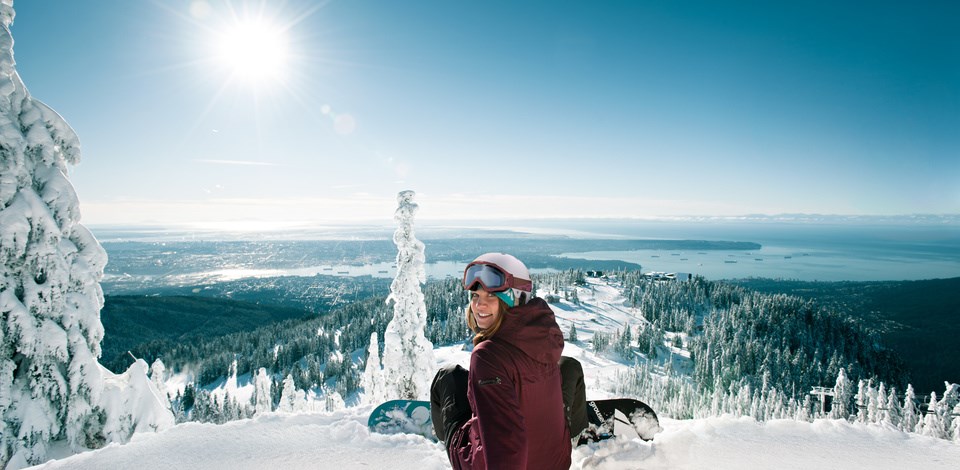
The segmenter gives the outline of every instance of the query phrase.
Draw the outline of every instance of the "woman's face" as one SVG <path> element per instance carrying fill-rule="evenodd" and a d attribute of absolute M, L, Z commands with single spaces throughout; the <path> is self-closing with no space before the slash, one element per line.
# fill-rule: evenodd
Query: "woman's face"
<path fill-rule="evenodd" d="M 480 329 L 488 329 L 494 324 L 500 314 L 499 299 L 495 294 L 486 291 L 482 289 L 477 289 L 476 291 L 472 291 L 470 295 L 471 306 L 477 325 Z"/>

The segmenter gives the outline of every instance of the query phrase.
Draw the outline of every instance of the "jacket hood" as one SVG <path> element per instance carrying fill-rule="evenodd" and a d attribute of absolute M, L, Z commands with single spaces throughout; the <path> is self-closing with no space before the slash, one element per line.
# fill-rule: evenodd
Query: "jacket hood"
<path fill-rule="evenodd" d="M 555 364 L 559 361 L 564 345 L 563 335 L 556 321 L 554 313 L 547 303 L 543 299 L 533 298 L 525 304 L 509 309 L 506 313 L 500 328 L 491 340 L 507 342 L 538 362 Z"/>

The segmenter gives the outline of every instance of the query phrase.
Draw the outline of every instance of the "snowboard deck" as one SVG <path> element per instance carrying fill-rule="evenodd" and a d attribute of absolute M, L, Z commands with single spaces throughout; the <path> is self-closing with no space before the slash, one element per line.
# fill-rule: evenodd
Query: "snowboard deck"
<path fill-rule="evenodd" d="M 647 441 L 652 440 L 655 434 L 663 430 L 653 409 L 646 404 L 638 400 L 626 398 L 616 398 L 603 400 L 587 400 L 587 413 L 589 423 L 585 437 L 592 441 L 604 440 L 617 436 L 623 436 L 629 438 L 637 438 Z"/>
<path fill-rule="evenodd" d="M 391 400 L 380 405 L 375 408 L 368 419 L 368 426 L 371 431 L 383 434 L 410 433 L 417 434 L 434 441 L 438 441 L 434 433 L 429 401 L 403 400 Z"/>
<path fill-rule="evenodd" d="M 646 441 L 652 440 L 655 434 L 662 430 L 654 410 L 641 401 L 627 398 L 587 401 L 588 428 L 583 436 L 590 441 L 598 441 L 620 436 L 631 438 L 639 438 Z M 412 400 L 390 400 L 376 407 L 368 419 L 368 426 L 371 431 L 383 434 L 408 433 L 417 434 L 436 442 L 437 438 L 434 434 L 429 402 Z"/>

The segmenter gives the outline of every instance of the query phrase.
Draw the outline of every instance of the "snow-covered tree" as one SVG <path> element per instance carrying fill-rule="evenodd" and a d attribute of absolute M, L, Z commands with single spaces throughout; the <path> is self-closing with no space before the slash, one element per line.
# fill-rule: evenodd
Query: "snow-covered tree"
<path fill-rule="evenodd" d="M 339 411 L 345 408 L 346 406 L 341 394 L 335 390 L 323 386 L 324 406 L 325 410 L 329 412 Z"/>
<path fill-rule="evenodd" d="M 919 423 L 919 412 L 917 408 L 915 393 L 912 384 L 908 384 L 907 389 L 905 393 L 902 410 L 902 418 L 900 426 L 901 429 L 907 432 L 914 432 Z"/>
<path fill-rule="evenodd" d="M 295 408 L 295 403 L 297 394 L 297 390 L 292 375 L 288 374 L 282 383 L 282 390 L 280 399 L 278 405 L 278 411 L 287 412 L 293 412 Z"/>
<path fill-rule="evenodd" d="M 946 438 L 946 430 L 941 415 L 937 411 L 937 406 L 938 402 L 936 396 L 936 392 L 931 392 L 930 401 L 929 399 L 927 412 L 922 421 L 922 427 L 920 427 L 918 432 L 923 435 L 938 438 Z"/>
<path fill-rule="evenodd" d="M 165 383 L 165 367 L 162 361 L 158 358 L 153 363 L 150 368 L 150 378 L 152 383 L 157 390 L 158 398 L 163 405 L 168 408 L 170 407 L 170 402 Z"/>
<path fill-rule="evenodd" d="M 835 419 L 846 419 L 851 415 L 849 407 L 852 394 L 852 383 L 847 377 L 844 369 L 840 368 L 834 387 L 834 395 L 831 407 L 830 418 Z"/>
<path fill-rule="evenodd" d="M 803 403 L 796 407 L 793 419 L 797 421 L 803 421 L 808 422 L 812 421 L 815 414 L 813 411 L 815 405 L 810 394 L 804 396 L 804 399 Z"/>
<path fill-rule="evenodd" d="M 895 388 L 891 387 L 886 399 L 885 411 L 882 414 L 882 423 L 898 428 L 901 424 L 903 418 L 902 416 L 903 412 L 897 397 Z"/>
<path fill-rule="evenodd" d="M 869 422 L 868 415 L 869 417 L 870 383 L 866 380 L 860 380 L 858 383 L 858 391 L 855 398 L 857 407 L 856 422 L 865 423 Z"/>
<path fill-rule="evenodd" d="M 429 387 L 436 368 L 432 344 L 425 336 L 427 313 L 421 286 L 426 282 L 424 244 L 416 238 L 414 231 L 414 216 L 419 206 L 413 200 L 415 195 L 414 191 L 403 191 L 398 194 L 398 207 L 393 218 L 399 223 L 393 238 L 398 250 L 396 259 L 397 271 L 387 302 L 393 302 L 393 317 L 387 326 L 384 335 L 383 367 L 385 395 L 391 398 L 410 399 L 426 399 L 429 394 Z"/>
<path fill-rule="evenodd" d="M 709 416 L 720 416 L 727 411 L 725 406 L 726 404 L 726 396 L 719 377 L 716 377 L 714 381 L 714 385 L 710 399 L 710 407 Z"/>
<path fill-rule="evenodd" d="M 960 417 L 956 417 L 952 414 L 952 410 L 958 405 L 960 405 L 960 384 L 956 384 L 944 381 L 945 389 L 942 398 L 938 401 L 937 408 L 937 412 L 943 424 L 945 431 L 944 439 L 951 439 L 951 431 L 955 421 L 960 420 Z"/>
<path fill-rule="evenodd" d="M 872 386 L 869 390 L 868 419 L 869 423 L 877 424 L 882 423 L 884 416 L 886 397 L 886 389 L 885 385 L 882 381 L 876 390 Z"/>
<path fill-rule="evenodd" d="M 305 411 L 307 407 L 306 398 L 306 393 L 302 390 L 297 389 L 292 375 L 288 374 L 282 383 L 282 391 L 278 406 L 278 411 L 293 413 Z"/>
<path fill-rule="evenodd" d="M 45 461 L 49 447 L 63 441 L 75 452 L 105 442 L 103 423 L 111 421 L 100 402 L 105 379 L 98 361 L 103 330 L 99 314 L 104 298 L 99 284 L 108 257 L 93 235 L 80 223 L 79 200 L 66 175 L 69 166 L 79 162 L 80 148 L 77 135 L 61 116 L 28 93 L 15 68 L 10 27 L 15 17 L 12 0 L 0 0 L 0 417 L 0 465 L 12 470 Z"/>
<path fill-rule="evenodd" d="M 363 400 L 367 403 L 374 404 L 378 404 L 387 400 L 385 393 L 386 391 L 383 383 L 384 379 L 384 375 L 380 361 L 378 337 L 377 332 L 372 332 L 368 349 L 368 355 L 366 365 L 362 379 L 362 385 L 365 392 Z"/>
<path fill-rule="evenodd" d="M 267 369 L 260 367 L 256 375 L 255 382 L 254 399 L 255 413 L 259 415 L 265 413 L 272 411 L 272 400 L 270 392 L 271 384 L 271 380 L 266 371 Z"/>
<path fill-rule="evenodd" d="M 952 412 L 953 418 L 951 428 L 951 438 L 953 442 L 960 444 L 960 402 L 953 408 Z"/>
<path fill-rule="evenodd" d="M 148 364 L 142 359 L 138 359 L 122 374 L 114 374 L 101 366 L 100 372 L 103 377 L 103 384 L 99 405 L 103 409 L 102 418 L 104 420 L 102 434 L 104 442 L 126 443 L 135 432 L 149 431 L 153 432 L 166 429 L 175 425 L 173 415 L 169 408 L 163 406 L 157 396 L 158 392 L 153 383 L 147 376 Z"/>

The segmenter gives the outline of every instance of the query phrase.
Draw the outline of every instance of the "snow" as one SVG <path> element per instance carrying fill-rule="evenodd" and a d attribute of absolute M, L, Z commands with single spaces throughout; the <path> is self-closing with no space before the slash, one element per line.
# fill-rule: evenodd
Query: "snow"
<path fill-rule="evenodd" d="M 13 42 L 9 27 L 13 19 L 12 0 L 1 0 L 0 11 L 0 136 L 5 144 L 0 153 L 0 259 L 5 283 L 20 279 L 20 299 L 9 289 L 0 289 L 0 307 L 10 326 L 0 334 L 17 339 L 16 350 L 36 371 L 59 371 L 68 363 L 68 376 L 58 374 L 14 381 L 13 362 L 0 359 L 0 415 L 23 424 L 19 432 L 37 445 L 14 451 L 11 468 L 46 456 L 62 457 L 31 468 L 107 469 L 154 468 L 230 469 L 377 468 L 428 470 L 450 468 L 442 445 L 413 434 L 371 434 L 365 423 L 373 404 L 318 413 L 288 375 L 284 385 L 281 411 L 258 413 L 257 417 L 219 425 L 196 423 L 175 425 L 162 390 L 183 390 L 177 380 L 166 383 L 147 379 L 147 363 L 139 359 L 124 374 L 112 374 L 96 362 L 104 329 L 96 315 L 104 301 L 99 285 L 107 255 L 87 229 L 80 225 L 79 202 L 65 170 L 80 160 L 80 144 L 76 133 L 56 111 L 29 96 L 14 67 Z M 960 468 L 960 444 L 920 434 L 906 433 L 888 427 L 836 420 L 758 422 L 750 418 L 727 416 L 688 420 L 662 419 L 663 431 L 649 442 L 623 437 L 575 448 L 572 469 L 794 468 Z M 398 281 L 390 292 L 398 311 L 416 314 L 402 320 L 415 328 L 387 328 L 383 366 L 388 373 L 413 372 L 412 395 L 423 397 L 429 380 L 424 364 L 469 363 L 469 353 L 461 347 L 434 348 L 422 336 L 425 312 L 420 284 L 424 283 L 424 249 L 413 233 L 414 193 L 408 190 L 398 195 Z M 610 286 L 595 282 L 578 293 L 584 304 L 559 303 L 554 305 L 563 332 L 576 325 L 580 342 L 568 343 L 564 353 L 583 362 L 590 398 L 609 397 L 610 384 L 626 366 L 615 358 L 596 356 L 582 346 L 592 335 L 644 319 Z M 235 372 L 213 392 L 248 400 L 256 388 L 260 406 L 270 381 L 262 368 L 255 383 L 249 376 L 238 379 Z M 102 436 L 112 442 L 101 449 L 68 456 L 81 442 L 94 406 L 102 409 Z M 396 343 L 413 337 L 418 350 L 403 366 L 395 366 Z M 690 360 L 688 352 L 674 348 L 677 370 Z M 343 399 L 327 396 L 328 408 L 341 408 Z M 66 441 L 48 442 L 66 426 Z M 65 411 L 53 406 L 68 402 L 66 422 L 59 422 Z M 163 376 L 163 364 L 155 364 L 154 375 Z M 935 395 L 930 396 L 931 409 L 939 405 Z M 376 355 L 376 336 L 369 349 Z"/>
<path fill-rule="evenodd" d="M 80 224 L 79 200 L 67 176 L 67 167 L 79 162 L 81 145 L 75 132 L 58 113 L 29 95 L 14 66 L 13 43 L 10 27 L 14 14 L 11 0 L 0 1 L 0 224 L 0 340 L 0 464 L 11 470 L 46 460 L 49 455 L 62 455 L 64 447 L 75 451 L 104 442 L 126 441 L 136 431 L 165 429 L 174 425 L 174 418 L 146 377 L 147 365 L 140 360 L 124 374 L 112 375 L 97 362 L 104 330 L 98 314 L 104 301 L 100 283 L 108 256 L 90 232 Z"/>
<path fill-rule="evenodd" d="M 174 417 L 170 410 L 161 405 L 165 402 L 158 395 L 157 389 L 147 376 L 148 364 L 142 359 L 137 359 L 123 374 L 114 374 L 101 366 L 99 375 L 103 377 L 103 388 L 99 405 L 106 411 L 106 421 L 103 432 L 113 441 L 126 440 L 131 433 L 168 429 L 174 426 Z"/>
<path fill-rule="evenodd" d="M 661 418 L 662 431 L 650 442 L 622 437 L 573 449 L 572 469 L 742 469 L 763 468 L 790 469 L 902 468 L 960 469 L 960 443 L 901 431 L 885 426 L 826 419 L 810 422 L 786 420 L 759 422 L 752 418 L 728 416 L 686 420 Z M 366 404 L 330 412 L 270 413 L 221 425 L 185 423 L 157 433 L 137 433 L 127 445 L 111 444 L 105 448 L 52 461 L 34 468 L 49 469 L 93 469 L 152 468 L 233 469 L 379 468 L 428 470 L 450 468 L 442 446 L 415 434 L 386 435 L 368 432 L 366 420 L 374 405 Z M 564 328 L 576 321 L 579 342 L 567 343 L 564 354 L 579 359 L 583 363 L 589 398 L 609 398 L 613 379 L 628 366 L 615 358 L 595 355 L 584 346 L 595 332 L 607 333 L 638 316 L 616 289 L 601 281 L 588 279 L 588 285 L 579 289 L 579 306 L 562 301 L 552 305 Z M 438 367 L 453 363 L 468 366 L 470 352 L 462 345 L 438 347 L 434 351 Z M 252 386 L 228 381 L 222 387 L 232 395 Z"/>
<path fill-rule="evenodd" d="M 372 360 L 364 374 L 366 384 L 374 385 L 371 397 L 398 397 L 406 399 L 426 399 L 429 395 L 430 382 L 436 367 L 433 355 L 434 346 L 425 336 L 427 313 L 423 292 L 419 286 L 426 282 L 424 244 L 415 237 L 414 216 L 419 207 L 413 200 L 416 192 L 407 190 L 397 194 L 398 206 L 394 217 L 399 225 L 392 238 L 399 251 L 396 258 L 397 272 L 396 277 L 392 283 L 387 301 L 393 303 L 393 315 L 384 332 L 384 342 L 382 358 L 379 364 Z M 376 353 L 374 345 L 377 337 L 371 336 L 370 353 Z"/>
<path fill-rule="evenodd" d="M 33 467 L 39 469 L 137 469 L 183 468 L 220 470 L 224 468 L 237 469 L 389 468 L 393 470 L 425 470 L 450 468 L 441 446 L 420 436 L 407 434 L 385 435 L 370 433 L 365 424 L 371 406 L 362 406 L 331 413 L 288 414 L 274 413 L 221 425 L 187 423 L 159 433 L 139 433 L 126 445 L 112 444 L 102 449 Z M 757 468 L 797 469 L 865 468 L 888 469 L 919 468 L 932 470 L 960 468 L 960 445 L 946 441 L 884 428 L 836 420 L 822 420 L 811 423 L 783 420 L 759 423 L 749 418 L 735 418 L 730 416 L 695 420 L 662 420 L 664 430 L 651 442 L 618 438 L 577 448 L 573 452 L 573 469 L 742 469 Z"/>

